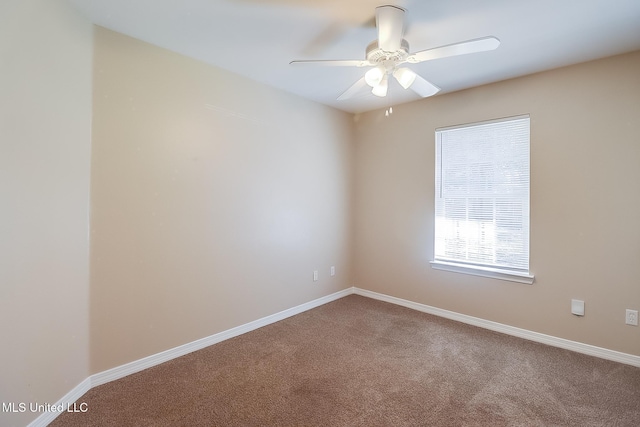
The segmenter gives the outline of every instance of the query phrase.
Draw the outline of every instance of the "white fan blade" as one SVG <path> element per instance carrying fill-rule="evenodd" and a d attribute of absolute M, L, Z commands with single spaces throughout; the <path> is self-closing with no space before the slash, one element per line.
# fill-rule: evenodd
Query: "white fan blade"
<path fill-rule="evenodd" d="M 342 67 L 346 66 L 359 67 L 371 66 L 372 64 L 367 60 L 296 60 L 290 62 L 290 65 L 310 65 L 333 66 L 337 66 Z"/>
<path fill-rule="evenodd" d="M 362 88 L 367 86 L 366 82 L 364 77 L 363 77 L 357 81 L 337 98 L 337 100 L 345 100 L 350 98 L 360 91 Z"/>
<path fill-rule="evenodd" d="M 420 76 L 416 75 L 415 79 L 410 87 L 413 91 L 422 97 L 428 97 L 434 95 L 441 90 L 440 88 L 429 82 Z"/>
<path fill-rule="evenodd" d="M 417 52 L 411 55 L 407 58 L 407 62 L 412 63 L 417 63 L 437 59 L 454 56 L 492 50 L 496 49 L 500 45 L 500 41 L 496 38 L 491 36 L 439 47 Z"/>
<path fill-rule="evenodd" d="M 376 7 L 376 26 L 378 30 L 378 47 L 382 50 L 388 52 L 394 52 L 400 49 L 402 40 L 404 35 L 404 16 L 405 10 L 396 6 L 388 5 Z"/>

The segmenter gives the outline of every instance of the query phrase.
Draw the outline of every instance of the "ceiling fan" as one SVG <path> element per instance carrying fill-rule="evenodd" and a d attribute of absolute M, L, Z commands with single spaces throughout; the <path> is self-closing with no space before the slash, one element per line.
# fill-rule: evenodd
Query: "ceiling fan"
<path fill-rule="evenodd" d="M 346 67 L 372 67 L 365 75 L 339 96 L 337 100 L 346 100 L 354 95 L 367 85 L 371 87 L 371 91 L 375 96 L 383 97 L 387 95 L 389 80 L 392 76 L 405 89 L 410 88 L 421 97 L 428 97 L 436 94 L 441 89 L 426 80 L 407 67 L 401 67 L 404 63 L 415 64 L 431 60 L 465 54 L 494 50 L 501 44 L 497 38 L 491 36 L 470 40 L 434 48 L 413 53 L 409 53 L 409 44 L 404 38 L 404 9 L 394 5 L 384 5 L 376 8 L 376 23 L 378 38 L 369 44 L 366 49 L 366 60 L 297 60 L 289 63 L 293 65 L 302 65 L 309 64 L 314 65 Z"/>

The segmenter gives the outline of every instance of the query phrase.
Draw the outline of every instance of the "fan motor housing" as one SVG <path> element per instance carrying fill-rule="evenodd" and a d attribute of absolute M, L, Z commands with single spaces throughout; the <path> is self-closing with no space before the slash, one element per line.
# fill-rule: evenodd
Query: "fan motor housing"
<path fill-rule="evenodd" d="M 382 63 L 386 61 L 401 62 L 406 60 L 409 55 L 409 44 L 405 39 L 401 39 L 401 47 L 396 51 L 392 52 L 388 52 L 383 50 L 379 48 L 377 40 L 372 42 L 367 46 L 366 53 L 366 58 L 369 62 L 374 63 Z"/>

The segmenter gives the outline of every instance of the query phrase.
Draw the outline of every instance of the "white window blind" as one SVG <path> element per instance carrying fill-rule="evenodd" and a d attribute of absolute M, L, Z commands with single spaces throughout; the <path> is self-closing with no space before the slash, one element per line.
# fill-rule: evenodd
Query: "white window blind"
<path fill-rule="evenodd" d="M 530 122 L 528 115 L 511 118 L 436 130 L 436 176 L 434 260 L 470 268 L 511 272 L 529 276 L 529 250 Z"/>

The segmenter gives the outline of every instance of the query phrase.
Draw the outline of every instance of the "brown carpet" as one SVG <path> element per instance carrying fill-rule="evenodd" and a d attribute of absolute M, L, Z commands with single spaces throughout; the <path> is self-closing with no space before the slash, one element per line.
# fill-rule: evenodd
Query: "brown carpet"
<path fill-rule="evenodd" d="M 63 413 L 50 426 L 493 426 L 640 426 L 640 369 L 504 335 L 367 298 L 352 295 L 290 318 L 93 389 L 76 402 L 88 404 L 87 413 Z"/>

